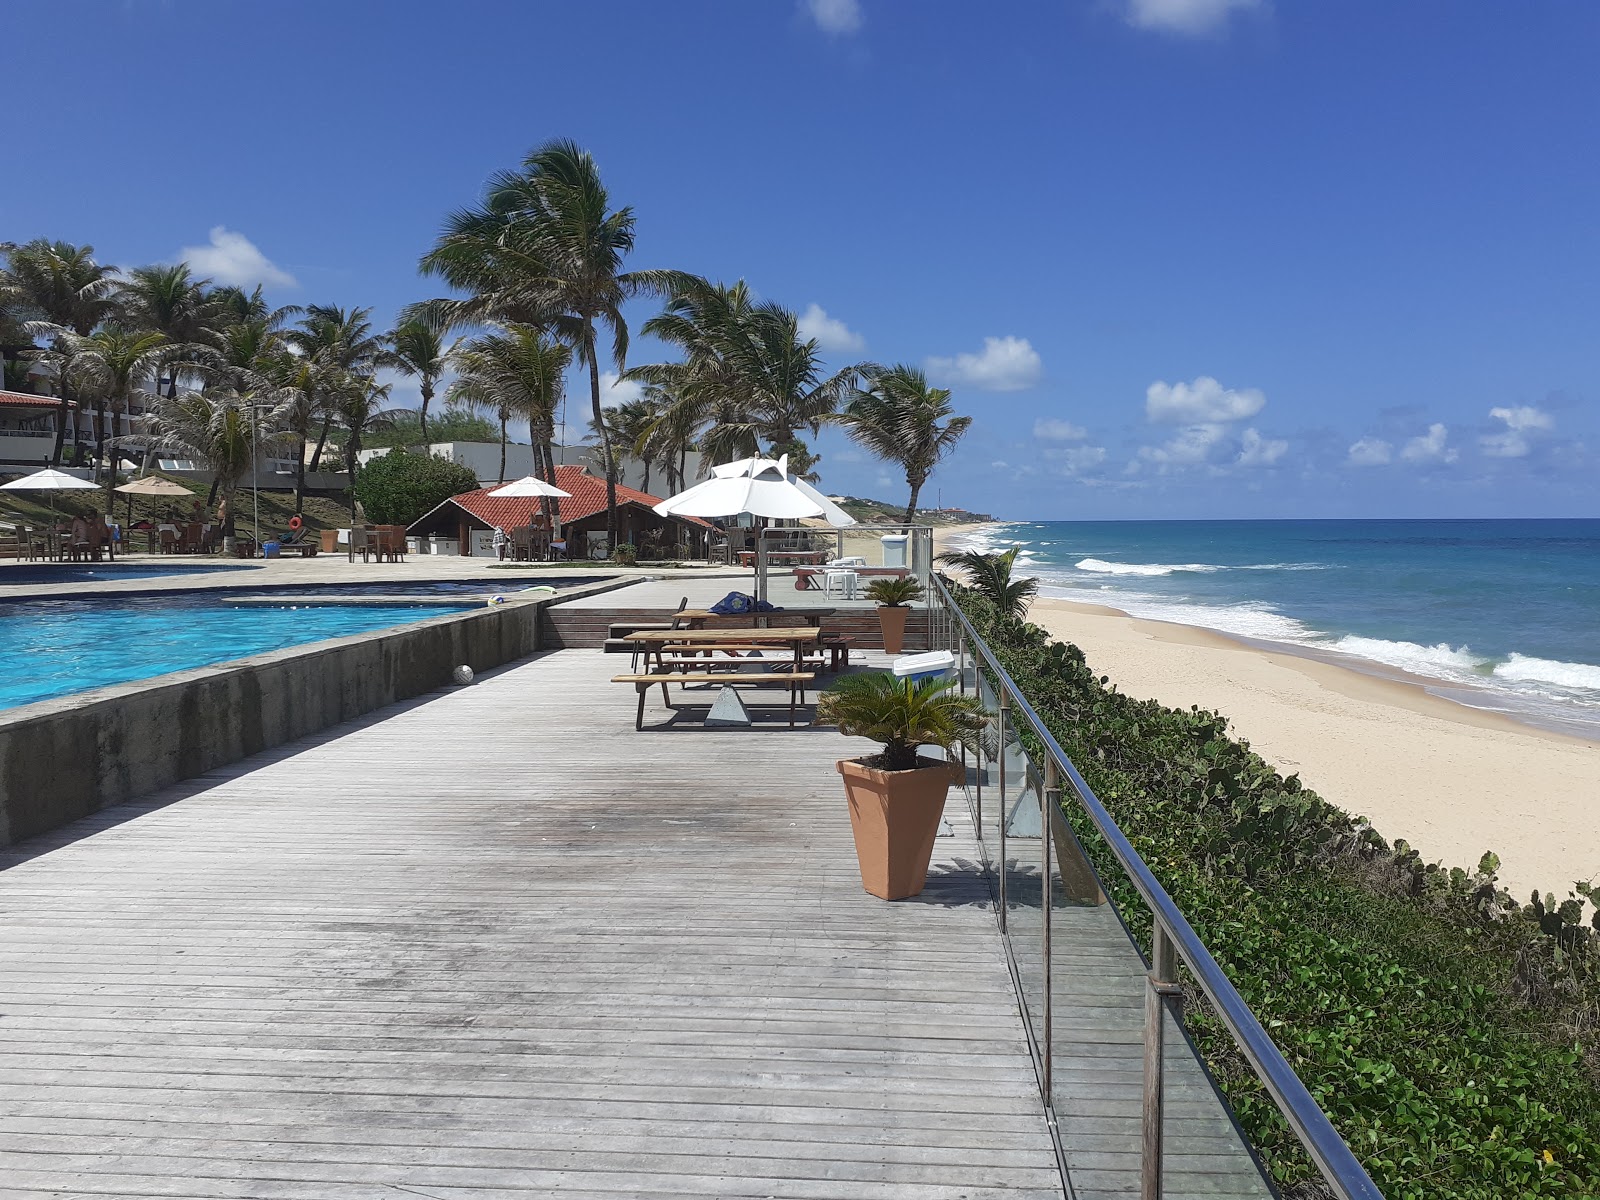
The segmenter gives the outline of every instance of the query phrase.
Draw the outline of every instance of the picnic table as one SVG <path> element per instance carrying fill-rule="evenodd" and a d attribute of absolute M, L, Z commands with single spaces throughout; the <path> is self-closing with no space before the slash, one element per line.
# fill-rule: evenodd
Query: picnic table
<path fill-rule="evenodd" d="M 825 617 L 833 616 L 837 610 L 827 607 L 799 609 L 774 609 L 728 614 L 717 613 L 708 609 L 683 609 L 673 614 L 686 629 L 700 630 L 711 620 L 724 621 L 751 618 L 764 620 L 777 615 L 788 615 L 801 617 L 809 626 L 819 627 Z"/>
<path fill-rule="evenodd" d="M 765 561 L 773 565 L 799 565 L 824 562 L 829 555 L 829 551 L 768 548 Z M 751 567 L 755 565 L 758 552 L 751 550 L 737 551 L 740 565 L 744 567 Z"/>
<path fill-rule="evenodd" d="M 911 574 L 910 569 L 905 568 L 850 565 L 837 568 L 842 571 L 849 571 L 860 577 L 881 576 L 901 578 Z M 796 590 L 822 590 L 817 583 L 817 577 L 826 575 L 831 568 L 827 567 L 811 568 L 796 568 L 794 574 Z"/>
<path fill-rule="evenodd" d="M 642 729 L 646 695 L 651 687 L 660 685 L 665 706 L 672 710 L 668 683 L 712 682 L 726 685 L 770 683 L 787 684 L 789 691 L 789 725 L 794 726 L 797 701 L 803 703 L 806 685 L 815 679 L 815 672 L 806 670 L 805 650 L 822 646 L 822 630 L 817 626 L 769 629 L 667 630 L 641 630 L 625 636 L 644 653 L 644 670 L 613 677 L 613 682 L 634 684 L 638 695 L 636 729 Z M 792 661 L 763 663 L 741 656 L 746 649 L 786 648 L 793 650 Z M 757 664 L 769 668 L 752 673 L 746 668 Z M 737 657 L 716 657 L 723 652 Z"/>

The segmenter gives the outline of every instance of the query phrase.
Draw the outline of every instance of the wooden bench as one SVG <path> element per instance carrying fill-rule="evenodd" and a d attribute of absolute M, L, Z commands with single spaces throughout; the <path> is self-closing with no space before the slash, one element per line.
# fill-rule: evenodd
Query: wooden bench
<path fill-rule="evenodd" d="M 629 674 L 613 676 L 612 683 L 633 683 L 638 694 L 636 730 L 642 730 L 646 695 L 651 687 L 658 685 L 662 688 L 664 706 L 674 711 L 667 684 L 675 682 L 681 685 L 691 682 L 719 682 L 725 685 L 741 684 L 782 683 L 789 685 L 789 724 L 791 728 L 795 725 L 797 702 L 803 702 L 806 685 L 815 679 L 815 673 L 806 671 L 766 671 L 758 673 L 745 673 L 737 671 L 706 671 L 698 673 L 689 668 L 668 667 L 645 674 Z M 755 660 L 734 660 L 694 659 L 687 662 L 702 666 L 714 663 L 718 666 L 734 665 Z"/>

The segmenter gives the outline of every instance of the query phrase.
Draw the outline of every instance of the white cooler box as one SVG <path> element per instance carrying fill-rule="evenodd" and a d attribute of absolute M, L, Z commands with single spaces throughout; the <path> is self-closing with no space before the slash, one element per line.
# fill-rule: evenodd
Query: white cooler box
<path fill-rule="evenodd" d="M 892 672 L 897 679 L 908 679 L 919 682 L 934 679 L 953 679 L 955 675 L 955 654 L 950 651 L 935 651 L 901 656 L 892 663 Z"/>

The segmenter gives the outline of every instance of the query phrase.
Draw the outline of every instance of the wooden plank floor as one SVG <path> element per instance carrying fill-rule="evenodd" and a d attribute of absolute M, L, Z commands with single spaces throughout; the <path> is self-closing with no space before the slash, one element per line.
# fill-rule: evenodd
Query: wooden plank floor
<path fill-rule="evenodd" d="M 237 765 L 0 855 L 0 1195 L 7 1197 L 210 1197 L 315 1200 L 532 1197 L 1059 1198 L 1060 1183 L 970 827 L 956 802 L 928 891 L 919 900 L 885 905 L 860 891 L 835 759 L 862 747 L 825 730 L 633 729 L 633 690 L 608 684 L 616 658 L 568 650 Z"/>

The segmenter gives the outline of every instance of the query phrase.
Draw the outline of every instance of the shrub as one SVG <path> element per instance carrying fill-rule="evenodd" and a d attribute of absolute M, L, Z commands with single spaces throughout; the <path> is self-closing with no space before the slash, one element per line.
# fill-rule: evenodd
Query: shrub
<path fill-rule="evenodd" d="M 428 455 L 408 454 L 398 449 L 373 459 L 358 471 L 354 490 L 370 521 L 380 524 L 409 525 L 445 500 L 478 487 L 476 475 L 471 469 Z"/>
<path fill-rule="evenodd" d="M 1600 939 L 1580 924 L 1583 903 L 1548 896 L 1523 909 L 1494 884 L 1498 861 L 1487 853 L 1474 871 L 1428 865 L 1404 842 L 1389 844 L 1369 826 L 1277 771 L 1228 733 L 1225 717 L 1199 709 L 1177 710 L 1128 697 L 1090 670 L 1082 652 L 961 589 L 962 606 L 1134 846 L 1187 916 L 1292 1065 L 1390 1200 L 1595 1197 L 1600 1188 Z M 1314 1169 L 1208 1005 L 1190 984 L 1188 1019 L 1205 1059 L 1285 1196 L 1317 1195 Z M 1070 798 L 1063 810 L 1131 927 L 1148 949 L 1149 917 L 1103 841 Z"/>
<path fill-rule="evenodd" d="M 869 583 L 865 591 L 866 597 L 881 605 L 897 607 L 906 606 L 922 598 L 924 590 L 920 582 L 912 576 L 891 577 L 876 578 Z"/>

